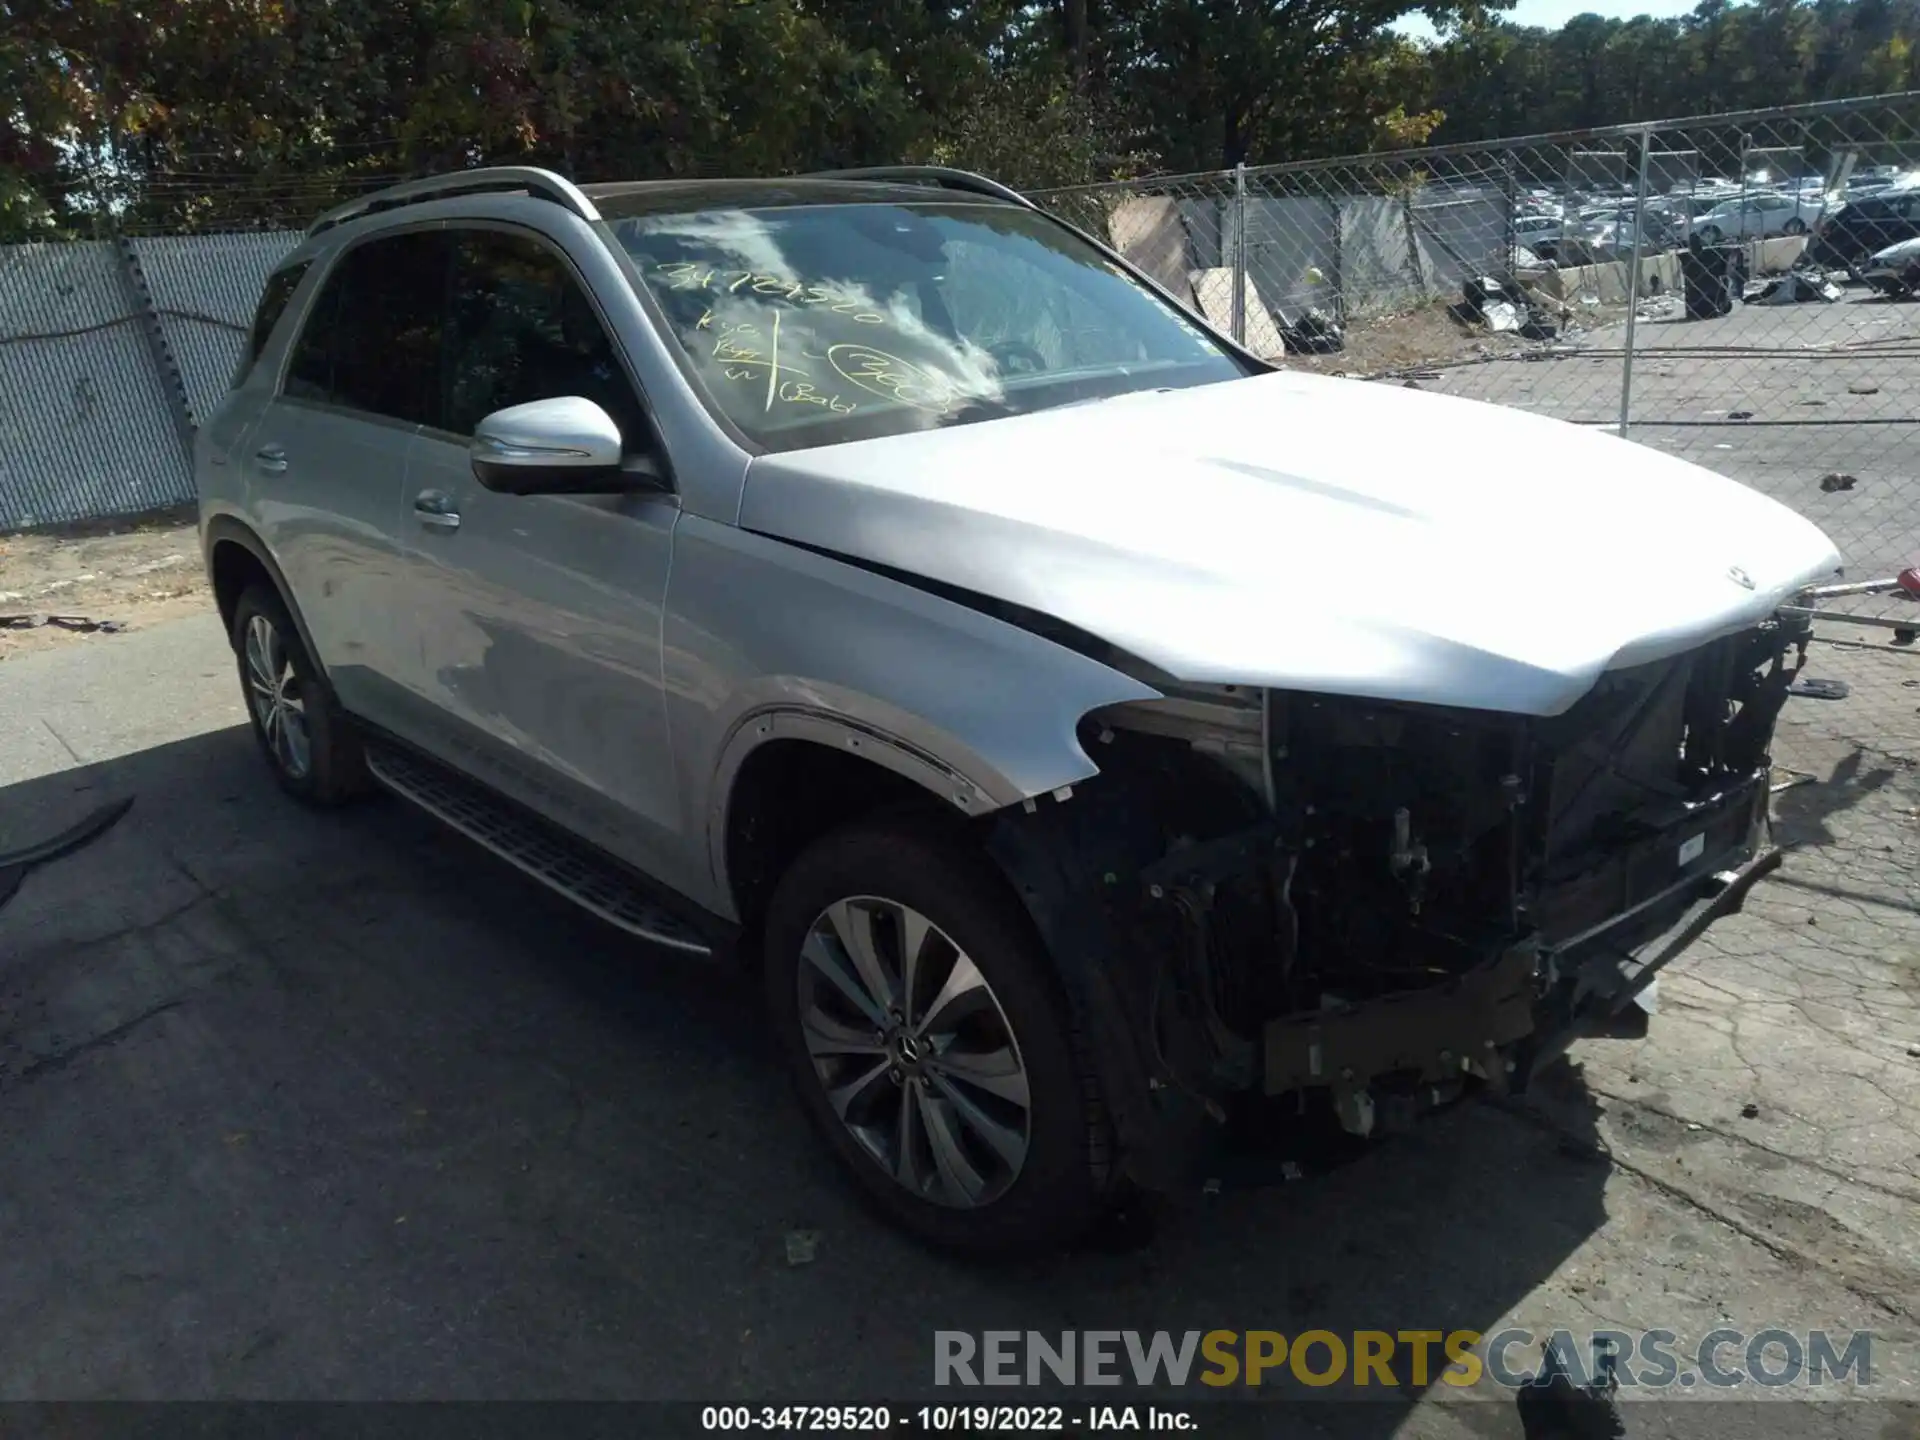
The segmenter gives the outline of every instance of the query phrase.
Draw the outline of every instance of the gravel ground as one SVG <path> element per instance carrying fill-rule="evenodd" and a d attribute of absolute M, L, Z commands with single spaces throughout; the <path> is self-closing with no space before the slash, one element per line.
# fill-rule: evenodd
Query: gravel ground
<path fill-rule="evenodd" d="M 71 626 L 73 621 L 107 622 L 124 629 L 135 629 L 205 611 L 207 590 L 193 513 L 189 509 L 130 520 L 0 536 L 0 661 L 62 644 L 95 632 Z"/>

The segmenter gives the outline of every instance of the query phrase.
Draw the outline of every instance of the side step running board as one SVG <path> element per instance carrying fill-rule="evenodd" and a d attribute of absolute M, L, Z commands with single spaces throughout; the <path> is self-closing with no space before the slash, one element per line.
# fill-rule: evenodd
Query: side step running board
<path fill-rule="evenodd" d="M 382 785 L 414 803 L 495 854 L 611 924 L 649 942 L 684 953 L 710 955 L 711 947 L 696 931 L 661 907 L 632 876 L 579 840 L 502 800 L 475 782 L 394 746 L 368 741 L 365 753 L 369 770 Z"/>

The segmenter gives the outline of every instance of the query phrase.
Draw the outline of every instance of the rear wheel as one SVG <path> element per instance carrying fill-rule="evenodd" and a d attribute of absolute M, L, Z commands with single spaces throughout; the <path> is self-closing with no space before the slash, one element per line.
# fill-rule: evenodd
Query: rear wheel
<path fill-rule="evenodd" d="M 255 585 L 244 592 L 235 607 L 231 638 L 254 735 L 283 790 L 308 803 L 323 806 L 337 805 L 365 791 L 368 782 L 361 746 L 304 647 L 281 598 L 270 588 Z"/>
<path fill-rule="evenodd" d="M 1711 247 L 1720 244 L 1723 237 L 1719 227 L 1712 225 L 1702 226 L 1696 233 L 1702 245 Z"/>
<path fill-rule="evenodd" d="M 1039 939 L 1005 883 L 977 853 L 933 830 L 895 824 L 854 826 L 822 838 L 796 861 L 775 890 L 765 931 L 767 1000 L 776 1034 L 810 1121 L 868 1197 L 896 1224 L 943 1248 L 978 1254 L 1018 1252 L 1073 1240 L 1100 1214 L 1109 1189 L 1110 1142 L 1103 1109 Z"/>
<path fill-rule="evenodd" d="M 1797 236 L 1805 233 L 1807 229 L 1805 222 L 1797 216 L 1788 219 L 1785 223 L 1783 228 L 1786 235 Z"/>

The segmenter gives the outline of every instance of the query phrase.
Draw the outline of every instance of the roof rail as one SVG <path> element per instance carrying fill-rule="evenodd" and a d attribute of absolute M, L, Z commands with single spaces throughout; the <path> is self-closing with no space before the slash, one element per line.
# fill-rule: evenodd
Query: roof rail
<path fill-rule="evenodd" d="M 400 183 L 335 207 L 319 217 L 306 232 L 309 238 L 358 217 L 406 205 L 463 195 L 522 190 L 534 196 L 559 204 L 582 219 L 593 223 L 601 218 L 592 201 L 572 183 L 553 171 L 534 167 L 506 166 L 455 172 Z"/>
<path fill-rule="evenodd" d="M 1014 189 L 976 173 L 950 167 L 927 165 L 900 165 L 813 172 L 795 178 L 895 181 L 936 185 L 945 188 L 987 195 L 1032 209 L 1038 208 L 1035 203 Z"/>

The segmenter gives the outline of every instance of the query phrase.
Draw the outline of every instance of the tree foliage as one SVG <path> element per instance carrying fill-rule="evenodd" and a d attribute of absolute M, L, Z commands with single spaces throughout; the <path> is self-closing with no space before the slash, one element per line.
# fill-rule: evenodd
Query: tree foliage
<path fill-rule="evenodd" d="M 1676 19 L 1576 17 L 1559 30 L 1517 27 L 1489 17 L 1462 25 L 1429 52 L 1428 83 L 1418 103 L 1445 113 L 1435 140 L 1462 141 L 1780 106 L 1920 88 L 1920 62 L 1912 43 L 1920 34 L 1920 0 L 1760 0 L 1740 5 L 1704 0 L 1690 15 Z"/>
<path fill-rule="evenodd" d="M 0 239 L 83 229 L 109 215 L 125 226 L 288 224 L 365 185 L 409 173 L 489 162 L 550 163 L 581 179 L 795 171 L 857 164 L 932 161 L 980 168 L 1025 186 L 1093 181 L 1147 169 L 1190 170 L 1516 134 L 1920 86 L 1920 0 L 1706 0 L 1684 20 L 1577 18 L 1556 32 L 1502 22 L 1498 0 L 612 0 L 0 0 Z M 1440 42 L 1414 43 L 1392 26 L 1417 10 L 1442 28 Z"/>

